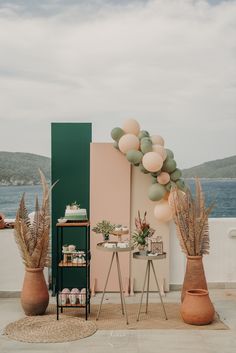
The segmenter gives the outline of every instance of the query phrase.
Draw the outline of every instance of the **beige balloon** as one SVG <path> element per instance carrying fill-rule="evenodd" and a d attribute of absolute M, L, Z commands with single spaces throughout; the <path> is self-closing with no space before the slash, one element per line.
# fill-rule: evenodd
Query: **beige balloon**
<path fill-rule="evenodd" d="M 166 172 L 161 172 L 161 174 L 157 176 L 157 180 L 159 184 L 163 185 L 167 184 L 170 180 L 170 175 Z"/>
<path fill-rule="evenodd" d="M 158 202 L 155 207 L 154 210 L 154 215 L 158 222 L 162 223 L 163 222 L 167 222 L 171 220 L 172 218 L 172 213 L 171 208 L 169 205 L 168 201 L 164 200 Z"/>
<path fill-rule="evenodd" d="M 138 122 L 134 119 L 129 119 L 125 121 L 122 127 L 126 134 L 127 133 L 133 134 L 137 136 L 139 134 L 140 130 L 140 126 Z"/>
<path fill-rule="evenodd" d="M 163 160 L 164 161 L 167 157 L 167 153 L 165 149 L 162 145 L 156 144 L 155 143 L 152 147 L 153 151 L 158 153 L 162 156 Z"/>
<path fill-rule="evenodd" d="M 162 156 L 158 153 L 154 152 L 149 152 L 145 154 L 142 161 L 144 168 L 150 172 L 156 172 L 160 170 L 162 168 L 163 162 Z"/>
<path fill-rule="evenodd" d="M 162 136 L 158 135 L 152 135 L 151 138 L 151 140 L 153 144 L 157 144 L 163 146 L 164 146 L 164 138 L 163 140 Z"/>
<path fill-rule="evenodd" d="M 139 148 L 139 141 L 138 137 L 133 134 L 124 134 L 120 139 L 118 144 L 119 146 L 120 151 L 125 154 L 130 150 L 138 150 Z"/>

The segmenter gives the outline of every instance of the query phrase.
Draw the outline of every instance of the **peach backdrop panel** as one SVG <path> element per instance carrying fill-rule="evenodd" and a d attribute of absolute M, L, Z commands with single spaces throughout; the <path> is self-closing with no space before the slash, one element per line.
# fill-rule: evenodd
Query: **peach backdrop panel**
<path fill-rule="evenodd" d="M 154 264 L 159 283 L 160 284 L 164 282 L 164 288 L 167 292 L 169 289 L 169 223 L 162 224 L 158 224 L 154 216 L 153 212 L 156 202 L 149 200 L 148 195 L 148 189 L 151 184 L 151 178 L 150 174 L 144 174 L 136 167 L 132 167 L 131 190 L 131 231 L 133 231 L 135 227 L 134 220 L 137 215 L 139 209 L 142 216 L 146 210 L 147 212 L 147 220 L 149 221 L 152 228 L 156 229 L 154 236 L 160 235 L 163 239 L 164 245 L 164 251 L 167 252 L 167 258 L 162 260 L 153 260 L 153 264 Z M 131 264 L 131 276 L 134 280 L 134 291 L 141 291 L 142 289 L 145 273 L 146 265 L 146 261 L 142 260 L 132 259 Z M 150 291 L 156 291 L 157 287 L 154 281 L 154 277 L 151 270 L 150 287 Z"/>
<path fill-rule="evenodd" d="M 130 163 L 126 160 L 125 156 L 115 149 L 111 143 L 91 143 L 90 148 L 90 216 L 91 228 L 99 221 L 104 219 L 116 224 L 121 224 L 130 226 L 130 188 L 131 168 Z M 91 286 L 96 278 L 96 291 L 102 291 L 104 286 L 106 277 L 111 259 L 112 253 L 100 251 L 96 249 L 97 243 L 102 241 L 102 235 L 94 234 L 91 230 Z M 119 254 L 120 260 L 123 283 L 123 287 L 126 279 L 130 277 L 130 257 L 129 253 Z M 114 260 L 107 288 L 108 291 L 119 291 L 116 264 Z M 112 239 L 116 240 L 115 235 Z"/>

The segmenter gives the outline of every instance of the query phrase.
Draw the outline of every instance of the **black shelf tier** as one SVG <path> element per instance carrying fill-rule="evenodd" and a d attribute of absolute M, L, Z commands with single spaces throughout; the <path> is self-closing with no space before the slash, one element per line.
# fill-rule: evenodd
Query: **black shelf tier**
<path fill-rule="evenodd" d="M 65 263 L 62 261 L 60 261 L 58 265 L 59 268 L 66 268 L 70 267 L 68 268 L 72 267 L 75 268 L 73 267 L 78 268 L 85 268 L 90 266 L 90 260 L 87 264 L 85 263 L 82 264 L 80 263 L 77 264 L 69 262 Z"/>
<path fill-rule="evenodd" d="M 63 312 L 63 308 L 85 308 L 85 317 L 87 321 L 88 312 L 90 313 L 90 263 L 91 256 L 90 249 L 90 225 L 89 220 L 88 222 L 84 222 L 56 223 L 56 234 L 57 264 L 56 289 L 57 305 L 57 321 L 59 318 L 59 311 Z M 66 268 L 69 269 L 73 268 L 78 269 L 83 269 L 83 273 L 85 273 L 84 283 L 83 286 L 86 291 L 84 299 L 87 298 L 85 304 L 79 304 L 81 303 L 73 304 L 67 303 L 62 305 L 59 296 L 65 286 L 63 279 L 66 273 L 69 273 L 62 270 Z M 66 228 L 75 228 L 84 229 L 83 234 L 80 229 L 79 237 L 85 237 L 85 242 L 84 249 L 82 249 L 86 254 L 84 263 L 72 263 L 71 261 L 65 262 L 63 260 L 63 254 L 61 250 L 62 248 L 63 242 L 66 237 Z M 75 283 L 73 285 L 67 286 L 73 288 L 73 286 L 79 288 L 83 287 L 77 282 L 81 281 L 78 276 Z"/>

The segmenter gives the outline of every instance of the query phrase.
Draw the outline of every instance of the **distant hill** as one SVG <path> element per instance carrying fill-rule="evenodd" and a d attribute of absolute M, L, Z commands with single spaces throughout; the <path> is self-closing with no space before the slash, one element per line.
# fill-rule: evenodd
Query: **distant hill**
<path fill-rule="evenodd" d="M 39 184 L 39 174 L 38 169 L 40 168 L 43 172 L 47 180 L 50 180 L 51 159 L 47 157 L 34 154 L 17 152 L 0 152 L 0 185 L 30 185 Z"/>
<path fill-rule="evenodd" d="M 183 177 L 188 178 L 194 177 L 197 176 L 203 178 L 236 178 L 236 156 L 232 156 L 227 158 L 215 160 L 214 161 L 206 162 L 197 166 L 187 169 L 183 170 Z"/>
<path fill-rule="evenodd" d="M 0 152 L 0 185 L 32 185 L 39 184 L 39 176 L 38 169 L 40 168 L 44 173 L 48 181 L 50 181 L 51 159 L 47 157 L 34 154 L 17 152 Z M 217 160 L 203 163 L 203 164 L 187 169 L 183 169 L 183 177 L 188 178 L 198 176 L 204 178 L 236 178 L 236 156 L 226 158 Z"/>

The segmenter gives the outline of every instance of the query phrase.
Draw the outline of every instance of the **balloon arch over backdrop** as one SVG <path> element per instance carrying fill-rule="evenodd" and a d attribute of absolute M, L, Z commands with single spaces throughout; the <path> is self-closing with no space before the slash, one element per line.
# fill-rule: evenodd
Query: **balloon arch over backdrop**
<path fill-rule="evenodd" d="M 148 196 L 151 201 L 155 202 L 154 211 L 154 215 L 158 222 L 169 222 L 172 218 L 172 212 L 168 202 L 169 195 L 172 188 L 175 187 L 185 192 L 186 188 L 183 178 L 181 180 L 182 173 L 180 169 L 176 168 L 177 165 L 174 159 L 174 154 L 171 150 L 164 147 L 164 139 L 159 135 L 150 135 L 148 131 L 144 130 L 140 130 L 140 125 L 135 119 L 128 119 L 123 124 L 122 128 L 118 127 L 112 128 L 111 135 L 114 141 L 114 147 L 124 154 L 129 162 L 136 167 L 138 167 L 142 173 L 149 174 L 151 175 L 151 184 L 148 190 Z"/>

